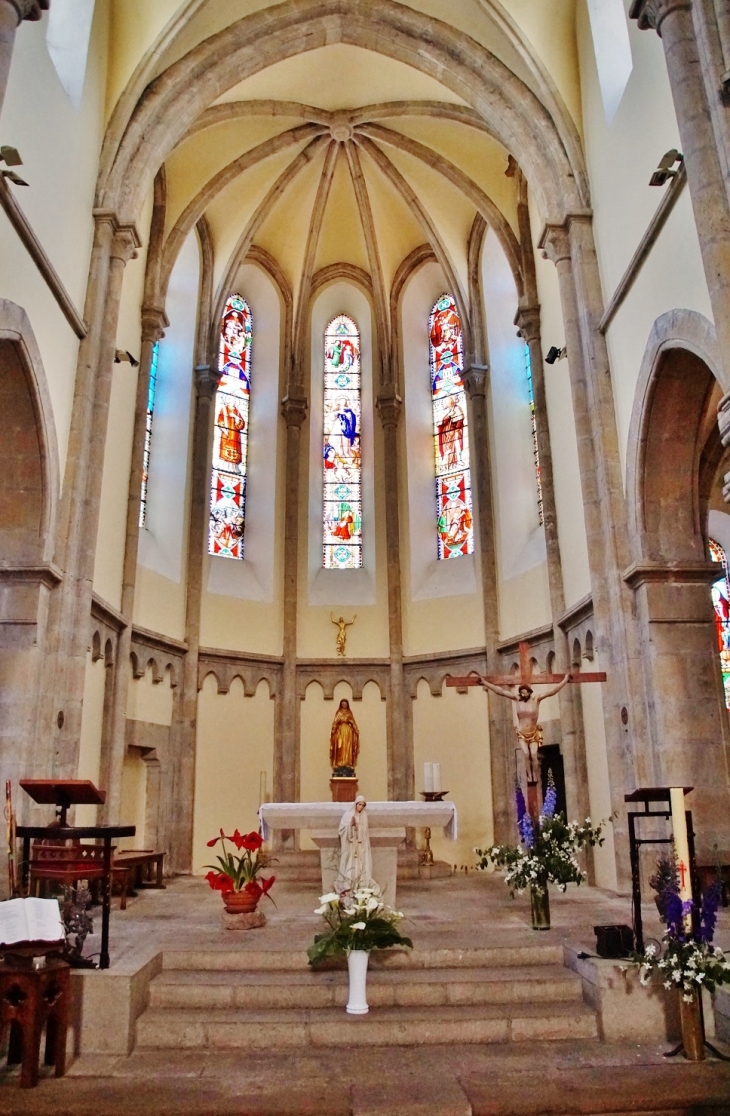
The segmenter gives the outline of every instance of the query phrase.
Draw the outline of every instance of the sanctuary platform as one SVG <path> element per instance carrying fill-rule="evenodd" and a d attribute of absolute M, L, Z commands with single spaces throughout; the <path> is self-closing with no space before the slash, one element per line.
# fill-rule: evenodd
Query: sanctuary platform
<path fill-rule="evenodd" d="M 347 1017 L 345 971 L 310 972 L 304 952 L 322 923 L 315 913 L 318 885 L 281 882 L 273 889 L 278 907 L 266 903 L 267 927 L 247 932 L 224 930 L 220 898 L 199 879 L 178 878 L 163 892 L 143 892 L 115 915 L 111 968 L 105 972 L 74 972 L 77 1000 L 72 1041 L 77 1054 L 64 1080 L 44 1078 L 36 1090 L 21 1094 L 11 1073 L 0 1088 L 0 1114 L 114 1116 L 130 1113 L 184 1116 L 299 1116 L 553 1116 L 575 1114 L 705 1116 L 730 1113 L 730 1067 L 713 1060 L 698 1065 L 662 1057 L 671 1044 L 657 1028 L 672 1022 L 618 964 L 577 958 L 582 946 L 592 955 L 594 924 L 628 920 L 630 900 L 586 886 L 551 895 L 553 928 L 544 934 L 531 931 L 528 899 L 510 900 L 501 879 L 471 873 L 428 884 L 406 881 L 398 885 L 405 930 L 414 940 L 414 952 L 372 956 L 368 980 L 369 1016 Z M 730 947 L 730 910 L 720 911 L 719 943 Z M 717 1044 L 730 1037 L 730 1018 L 718 1016 Z M 658 931 L 655 911 L 648 905 L 643 909 L 649 931 Z"/>

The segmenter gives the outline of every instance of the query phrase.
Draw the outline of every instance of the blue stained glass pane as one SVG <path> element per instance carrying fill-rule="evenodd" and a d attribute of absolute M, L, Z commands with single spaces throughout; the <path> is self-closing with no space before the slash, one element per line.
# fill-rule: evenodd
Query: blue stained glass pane
<path fill-rule="evenodd" d="M 145 436 L 143 455 L 143 467 L 140 498 L 139 526 L 143 528 L 146 524 L 148 495 L 148 485 L 151 445 L 152 426 L 155 402 L 159 352 L 159 340 L 153 346 L 151 358 L 149 378 Z"/>
<path fill-rule="evenodd" d="M 539 522 L 542 526 L 544 521 L 543 506 L 543 500 L 537 431 L 537 424 L 534 399 L 531 360 L 529 346 L 525 344 L 524 349 L 525 353 L 526 371 L 531 420 L 531 425 L 533 448 L 533 455 L 536 475 L 537 499 Z"/>

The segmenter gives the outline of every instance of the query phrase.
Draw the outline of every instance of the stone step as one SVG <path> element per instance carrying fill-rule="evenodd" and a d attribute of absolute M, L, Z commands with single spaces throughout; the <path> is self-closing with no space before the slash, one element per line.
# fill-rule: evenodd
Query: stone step
<path fill-rule="evenodd" d="M 564 956 L 562 944 L 532 944 L 523 946 L 471 948 L 416 948 L 412 950 L 396 950 L 374 951 L 370 959 L 370 970 L 493 968 L 497 969 L 528 966 L 563 965 Z M 295 971 L 307 969 L 308 959 L 304 950 L 238 948 L 214 950 L 164 950 L 163 970 L 232 971 Z M 346 965 L 343 957 L 337 967 L 344 969 Z"/>
<path fill-rule="evenodd" d="M 371 971 L 368 976 L 368 996 L 371 1007 L 582 1002 L 582 981 L 563 967 L 539 966 L 535 968 L 415 970 Z M 173 971 L 160 973 L 150 985 L 150 1006 L 154 1008 L 310 1008 L 345 1007 L 348 994 L 347 972 L 243 972 Z"/>
<path fill-rule="evenodd" d="M 365 1016 L 348 1016 L 342 1008 L 261 1010 L 209 1009 L 177 1010 L 150 1008 L 137 1021 L 137 1049 L 250 1049 L 266 1050 L 301 1047 L 405 1046 L 597 1039 L 596 1017 L 592 1010 L 582 1004 L 553 1003 L 548 1005 L 470 1005 L 421 1008 L 397 1006 L 379 1008 Z"/>

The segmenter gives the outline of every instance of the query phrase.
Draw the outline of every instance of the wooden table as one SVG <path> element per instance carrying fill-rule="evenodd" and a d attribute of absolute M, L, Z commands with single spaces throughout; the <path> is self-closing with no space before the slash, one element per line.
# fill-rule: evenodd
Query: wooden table
<path fill-rule="evenodd" d="M 99 969 L 109 968 L 109 923 L 111 903 L 112 855 L 112 841 L 119 838 L 135 836 L 136 826 L 102 826 L 67 826 L 63 827 L 33 826 L 17 826 L 17 837 L 23 839 L 23 852 L 21 864 L 21 882 L 23 890 L 27 893 L 29 870 L 31 840 L 51 840 L 60 842 L 66 840 L 79 840 L 83 838 L 102 840 L 104 851 L 104 872 L 102 880 L 102 918 L 101 947 Z"/>
<path fill-rule="evenodd" d="M 14 966 L 6 962 L 0 964 L 0 1030 L 7 1031 L 13 1022 L 19 1027 L 22 1037 L 20 1043 L 11 1036 L 8 1062 L 21 1061 L 21 1088 L 32 1088 L 38 1084 L 40 1045 L 44 1025 L 46 1029 L 45 1063 L 55 1065 L 55 1075 L 59 1077 L 65 1074 L 66 1042 L 70 1003 L 69 967 L 65 961 L 49 959 L 44 968 L 38 970 Z M 6 949 L 4 954 L 12 956 L 12 949 Z"/>

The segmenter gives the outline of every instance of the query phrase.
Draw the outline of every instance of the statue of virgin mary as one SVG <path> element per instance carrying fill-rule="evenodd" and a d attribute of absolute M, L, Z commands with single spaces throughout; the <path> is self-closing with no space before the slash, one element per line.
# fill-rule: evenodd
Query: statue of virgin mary
<path fill-rule="evenodd" d="M 365 798 L 360 794 L 343 814 L 339 826 L 340 848 L 340 864 L 335 886 L 338 891 L 353 891 L 359 888 L 375 886 L 372 877 L 372 858 Z"/>
<path fill-rule="evenodd" d="M 333 770 L 340 774 L 354 776 L 360 748 L 359 731 L 347 699 L 342 698 L 331 727 L 330 744 L 330 762 Z"/>

